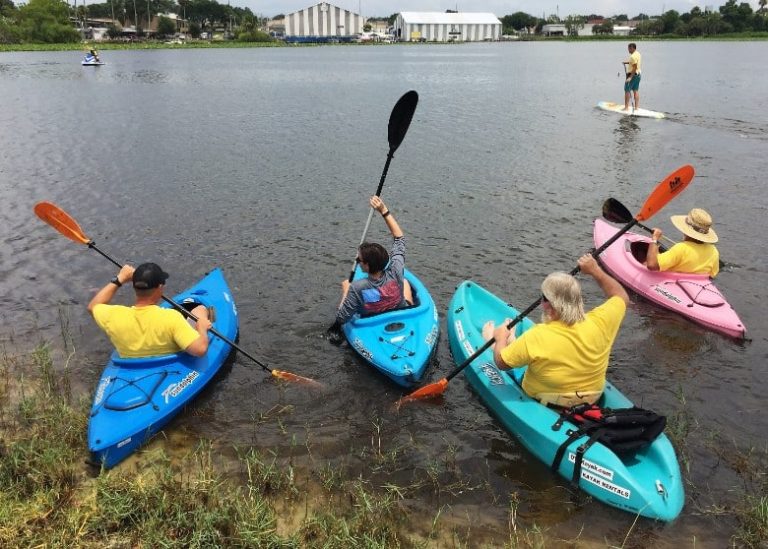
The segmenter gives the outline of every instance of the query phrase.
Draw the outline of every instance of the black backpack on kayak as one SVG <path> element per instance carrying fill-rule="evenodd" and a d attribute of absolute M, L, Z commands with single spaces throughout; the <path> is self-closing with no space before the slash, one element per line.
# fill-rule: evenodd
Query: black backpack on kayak
<path fill-rule="evenodd" d="M 551 427 L 555 431 L 559 430 L 566 420 L 577 427 L 567 431 L 568 438 L 561 444 L 557 451 L 551 467 L 553 471 L 557 471 L 568 447 L 571 443 L 583 437 L 589 438 L 577 448 L 572 479 L 572 485 L 577 486 L 581 475 L 581 467 L 584 453 L 596 442 L 601 443 L 621 458 L 628 456 L 652 443 L 662 432 L 666 424 L 666 418 L 652 411 L 636 407 L 616 409 L 602 408 L 595 404 L 582 404 L 562 410 L 559 420 Z"/>

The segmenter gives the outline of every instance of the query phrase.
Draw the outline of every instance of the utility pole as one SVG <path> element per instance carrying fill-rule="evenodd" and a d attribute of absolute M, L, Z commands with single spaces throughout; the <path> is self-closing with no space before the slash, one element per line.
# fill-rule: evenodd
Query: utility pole
<path fill-rule="evenodd" d="M 151 21 L 150 4 L 150 0 L 147 0 L 147 4 L 148 8 L 147 17 L 148 21 L 147 24 L 147 28 L 146 35 L 149 36 L 149 31 L 151 27 Z"/>

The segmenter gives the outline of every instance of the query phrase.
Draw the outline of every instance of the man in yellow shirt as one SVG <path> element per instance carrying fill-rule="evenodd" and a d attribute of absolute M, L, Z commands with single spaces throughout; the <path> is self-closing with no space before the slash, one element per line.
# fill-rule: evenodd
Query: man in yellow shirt
<path fill-rule="evenodd" d="M 630 56 L 628 60 L 624 61 L 626 77 L 624 88 L 625 94 L 625 102 L 624 111 L 629 111 L 630 93 L 634 94 L 634 110 L 639 109 L 639 87 L 641 79 L 641 67 L 642 61 L 640 53 L 637 50 L 635 43 L 629 43 L 628 49 Z"/>
<path fill-rule="evenodd" d="M 589 253 L 579 258 L 578 265 L 581 272 L 590 276 L 597 282 L 607 299 L 603 304 L 585 314 L 580 285 L 576 278 L 566 273 L 556 272 L 547 276 L 541 285 L 543 314 L 542 322 L 529 329 L 518 338 L 506 328 L 508 321 L 495 329 L 491 320 L 482 328 L 485 339 L 496 338 L 493 348 L 495 364 L 503 370 L 528 365 L 521 387 L 527 394 L 543 403 L 567 407 L 586 402 L 595 403 L 604 389 L 610 352 L 626 310 L 629 298 L 624 288 L 604 271 Z"/>
<path fill-rule="evenodd" d="M 144 263 L 135 268 L 129 265 L 123 266 L 117 275 L 93 297 L 88 307 L 98 326 L 106 332 L 121 358 L 136 358 L 158 356 L 183 351 L 198 357 L 203 356 L 208 350 L 208 331 L 211 327 L 207 309 L 200 304 L 191 312 L 198 318 L 195 329 L 177 310 L 158 307 L 168 275 L 156 263 Z M 135 294 L 135 304 L 131 307 L 109 304 L 119 288 L 128 281 L 132 281 Z"/>
<path fill-rule="evenodd" d="M 658 228 L 653 228 L 652 236 L 653 242 L 649 247 L 646 259 L 646 266 L 653 271 L 668 271 L 697 274 L 705 274 L 714 279 L 719 272 L 719 253 L 714 244 L 719 240 L 712 226 L 712 219 L 709 213 L 702 209 L 694 208 L 686 215 L 671 216 L 671 222 L 684 234 L 684 241 L 676 244 L 663 253 L 658 253 L 658 244 L 663 234 L 662 230 Z"/>

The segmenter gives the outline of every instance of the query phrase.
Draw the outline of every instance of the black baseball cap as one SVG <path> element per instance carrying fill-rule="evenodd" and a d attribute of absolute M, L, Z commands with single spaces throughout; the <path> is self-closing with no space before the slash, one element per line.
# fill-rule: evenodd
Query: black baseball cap
<path fill-rule="evenodd" d="M 170 274 L 164 272 L 159 265 L 150 262 L 139 265 L 135 270 L 132 279 L 134 288 L 140 290 L 156 288 L 165 283 Z"/>

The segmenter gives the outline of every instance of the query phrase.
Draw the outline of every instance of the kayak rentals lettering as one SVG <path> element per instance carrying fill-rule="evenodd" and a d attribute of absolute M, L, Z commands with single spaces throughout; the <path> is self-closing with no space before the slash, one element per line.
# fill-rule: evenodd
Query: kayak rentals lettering
<path fill-rule="evenodd" d="M 194 382 L 194 381 L 200 374 L 196 371 L 190 371 L 180 382 L 171 384 L 163 390 L 162 395 L 165 399 L 165 403 L 169 404 L 169 398 L 178 396 L 181 392 Z"/>
<path fill-rule="evenodd" d="M 480 368 L 489 380 L 493 385 L 505 385 L 504 381 L 500 374 L 493 364 L 486 362 L 481 365 Z"/>
<path fill-rule="evenodd" d="M 680 299 L 673 295 L 668 292 L 662 288 L 658 286 L 657 285 L 654 289 L 656 292 L 662 295 L 668 299 L 677 303 L 683 303 Z"/>
<path fill-rule="evenodd" d="M 606 480 L 594 475 L 586 470 L 582 470 L 581 474 L 581 478 L 605 490 L 620 496 L 625 499 L 630 499 L 631 495 L 631 491 L 625 488 L 616 485 Z"/>
<path fill-rule="evenodd" d="M 365 358 L 369 361 L 373 360 L 373 355 L 365 346 L 361 339 L 355 339 L 353 343 L 354 348 Z"/>
<path fill-rule="evenodd" d="M 438 336 L 438 325 L 434 325 L 430 332 L 425 339 L 425 343 L 429 346 L 431 347 L 435 342 Z"/>
<path fill-rule="evenodd" d="M 97 389 L 96 394 L 94 398 L 94 406 L 100 404 L 103 399 L 106 388 L 111 382 L 111 377 L 106 377 L 102 379 Z"/>
<path fill-rule="evenodd" d="M 588 460 L 583 459 L 582 464 L 582 468 L 589 470 L 595 473 L 604 477 L 609 480 L 613 480 L 614 472 L 611 470 L 596 464 Z M 575 463 L 576 457 L 574 453 L 569 452 L 568 458 L 570 463 Z"/>

